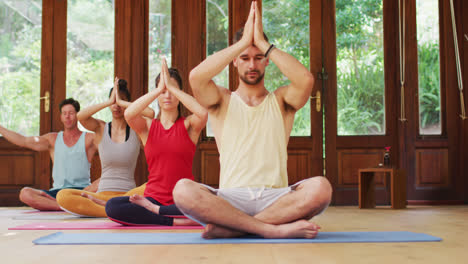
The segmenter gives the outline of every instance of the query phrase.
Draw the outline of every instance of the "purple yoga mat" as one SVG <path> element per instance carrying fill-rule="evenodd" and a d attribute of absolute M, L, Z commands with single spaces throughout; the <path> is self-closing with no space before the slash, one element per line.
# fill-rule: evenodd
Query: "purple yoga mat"
<path fill-rule="evenodd" d="M 78 230 L 101 229 L 135 229 L 158 230 L 192 230 L 203 229 L 203 226 L 171 226 L 149 225 L 129 226 L 125 226 L 118 223 L 113 222 L 101 221 L 74 221 L 72 222 L 55 222 L 35 223 L 22 225 L 14 227 L 8 228 L 10 230 Z"/>

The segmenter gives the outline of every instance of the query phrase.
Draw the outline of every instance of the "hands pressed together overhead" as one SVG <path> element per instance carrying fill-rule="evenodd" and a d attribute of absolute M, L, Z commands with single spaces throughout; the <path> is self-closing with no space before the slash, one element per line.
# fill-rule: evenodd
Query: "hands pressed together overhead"
<path fill-rule="evenodd" d="M 111 94 L 109 98 L 108 103 L 111 105 L 116 103 L 118 99 L 118 94 L 117 92 L 119 88 L 118 87 L 119 78 L 117 77 L 115 77 L 114 84 L 114 86 Z"/>
<path fill-rule="evenodd" d="M 170 75 L 166 60 L 164 57 L 162 60 L 161 69 L 160 80 L 156 89 L 157 90 L 162 94 L 166 92 L 166 90 L 171 91 L 175 90 L 173 89 L 178 89 L 178 84 Z"/>
<path fill-rule="evenodd" d="M 260 50 L 265 51 L 268 49 L 269 45 L 264 36 L 263 29 L 262 18 L 261 13 L 256 1 L 252 1 L 250 10 L 249 15 L 245 24 L 244 29 L 243 35 L 241 41 L 248 45 L 253 45 L 257 46 Z"/>

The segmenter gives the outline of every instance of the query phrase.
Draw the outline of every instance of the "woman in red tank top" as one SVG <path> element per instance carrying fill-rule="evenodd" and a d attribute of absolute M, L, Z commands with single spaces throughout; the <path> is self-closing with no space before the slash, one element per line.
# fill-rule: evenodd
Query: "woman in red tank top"
<path fill-rule="evenodd" d="M 137 133 L 145 147 L 145 153 L 149 171 L 148 182 L 143 196 L 137 195 L 113 198 L 107 202 L 106 207 L 107 216 L 114 221 L 129 225 L 199 225 L 190 219 L 173 217 L 179 215 L 183 215 L 173 202 L 172 191 L 177 181 L 183 178 L 194 179 L 192 172 L 192 164 L 198 138 L 208 119 L 208 112 L 193 97 L 182 91 L 182 81 L 177 69 L 168 69 L 165 59 L 163 59 L 162 70 L 156 79 L 156 88 L 132 103 L 125 111 L 125 118 L 130 127 Z M 156 99 L 158 100 L 160 111 L 157 119 L 149 119 L 142 116 L 141 112 Z M 194 114 L 185 118 L 181 116 L 180 102 Z"/>

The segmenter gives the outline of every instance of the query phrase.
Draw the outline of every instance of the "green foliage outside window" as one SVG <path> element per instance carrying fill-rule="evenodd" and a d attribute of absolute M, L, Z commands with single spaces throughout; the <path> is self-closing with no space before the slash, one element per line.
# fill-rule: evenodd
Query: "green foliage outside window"
<path fill-rule="evenodd" d="M 310 63 L 309 52 L 309 0 L 265 0 L 262 2 L 263 10 L 263 21 L 265 33 L 268 35 L 270 42 L 275 44 L 279 48 L 292 55 L 308 68 Z M 217 51 L 224 49 L 228 46 L 228 38 L 227 34 L 229 25 L 227 0 L 207 0 L 207 55 L 210 55 Z M 291 135 L 296 136 L 306 136 L 310 135 L 310 103 L 308 102 L 301 110 L 296 113 L 294 126 Z M 280 72 L 276 65 L 270 61 L 270 65 L 267 67 L 265 77 L 265 84 L 268 90 L 272 91 L 291 82 Z M 215 78 L 215 82 L 220 86 L 228 87 L 228 77 L 227 68 Z M 212 136 L 212 132 L 208 131 L 208 135 Z"/>
<path fill-rule="evenodd" d="M 416 0 L 417 42 L 418 40 L 418 69 L 419 101 L 419 130 L 420 134 L 429 135 L 440 135 L 442 131 L 440 119 L 440 74 L 439 41 L 439 21 L 438 17 L 439 9 L 439 0 Z"/>
<path fill-rule="evenodd" d="M 7 128 L 25 135 L 31 136 L 39 134 L 39 104 L 40 82 L 41 36 L 42 27 L 41 23 L 42 1 L 0 1 L 0 118 L 0 124 Z"/>
<path fill-rule="evenodd" d="M 206 4 L 206 8 L 207 14 L 206 13 L 207 28 L 206 39 L 207 43 L 206 48 L 206 52 L 207 56 L 209 56 L 216 52 L 228 47 L 228 42 L 229 38 L 228 33 L 229 22 L 228 15 L 228 0 L 207 0 Z M 228 71 L 229 67 L 225 67 L 223 71 L 214 78 L 215 83 L 220 86 L 228 88 L 229 82 L 229 75 Z"/>
<path fill-rule="evenodd" d="M 113 86 L 114 68 L 114 8 L 112 1 L 102 0 L 73 0 L 67 2 L 67 64 L 66 83 L 67 97 L 72 97 L 80 102 L 82 108 L 102 102 L 107 100 L 110 90 Z M 105 121 L 112 121 L 112 116 L 110 110 L 106 109 L 95 114 L 94 117 Z"/>
<path fill-rule="evenodd" d="M 384 80 L 383 37 L 382 25 L 382 0 L 336 0 L 338 103 L 338 135 L 367 134 L 385 134 Z M 0 107 L 0 125 L 27 135 L 37 135 L 39 131 L 39 108 L 42 2 L 38 0 L 23 1 L 0 1 Z M 67 50 L 67 96 L 78 96 L 83 106 L 104 101 L 113 83 L 114 53 L 114 20 L 113 1 L 97 0 L 92 1 L 74 0 L 69 2 Z M 309 67 L 309 1 L 305 0 L 263 0 L 264 28 L 271 42 Z M 418 46 L 421 125 L 439 123 L 440 117 L 438 43 L 426 43 Z M 149 72 L 149 90 L 154 87 L 154 78 L 159 71 L 159 61 L 164 54 L 171 61 L 170 0 L 150 2 Z M 227 46 L 228 15 L 226 0 L 207 0 L 207 5 L 214 5 L 207 12 L 209 38 L 220 41 L 209 42 L 207 54 L 220 50 Z M 297 113 L 292 135 L 310 135 L 310 104 Z M 267 68 L 266 85 L 270 90 L 289 83 L 272 63 Z M 220 83 L 227 83 L 228 74 L 218 76 Z M 110 112 L 104 113 L 99 118 L 110 121 Z"/>
<path fill-rule="evenodd" d="M 383 0 L 336 0 L 336 7 L 337 47 L 338 121 L 338 135 L 354 135 L 385 134 L 385 118 L 399 118 L 385 116 L 384 91 L 383 26 Z M 438 29 L 434 35 L 433 16 L 427 16 L 429 11 L 438 11 L 437 0 L 431 4 L 425 0 L 420 2 L 426 4 L 418 9 L 426 20 L 418 20 L 418 30 L 423 31 L 418 33 L 418 37 L 429 35 L 432 41 L 425 41 L 422 45 L 418 45 L 418 59 L 420 106 L 420 119 L 421 127 L 439 123 L 440 111 L 439 56 Z M 391 79 L 397 76 L 390 76 Z"/>
<path fill-rule="evenodd" d="M 161 62 L 163 57 L 165 57 L 170 68 L 172 59 L 171 48 L 171 0 L 149 0 L 149 39 L 148 66 L 149 70 L 148 79 L 148 90 L 150 91 L 156 88 L 155 80 L 161 69 Z M 156 99 L 150 106 L 157 112 L 160 110 Z"/>
<path fill-rule="evenodd" d="M 420 124 L 422 128 L 427 128 L 436 124 L 440 127 L 440 82 L 439 75 L 440 77 L 439 48 L 438 43 L 427 43 L 418 46 L 418 52 L 419 66 L 418 70 L 419 78 Z"/>
<path fill-rule="evenodd" d="M 336 6 L 337 84 L 337 107 L 338 135 L 358 135 L 385 134 L 384 75 L 383 38 L 383 7 L 382 0 L 336 0 Z"/>
<path fill-rule="evenodd" d="M 262 5 L 264 30 L 268 37 L 270 42 L 274 44 L 282 50 L 292 55 L 302 63 L 306 68 L 310 69 L 310 59 L 309 52 L 310 48 L 309 13 L 309 0 L 263 0 Z M 305 106 L 296 113 L 291 136 L 310 136 L 310 99 Z M 267 67 L 265 77 L 265 85 L 268 90 L 272 91 L 282 86 L 289 84 L 290 82 L 279 70 L 277 66 L 270 60 L 270 65 Z"/>

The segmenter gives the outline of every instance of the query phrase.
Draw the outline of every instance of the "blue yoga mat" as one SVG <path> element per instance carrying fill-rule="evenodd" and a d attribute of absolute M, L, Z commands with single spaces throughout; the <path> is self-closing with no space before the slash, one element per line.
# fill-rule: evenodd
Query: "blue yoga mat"
<path fill-rule="evenodd" d="M 258 237 L 227 238 L 225 239 L 203 239 L 200 233 L 65 233 L 59 232 L 34 240 L 33 243 L 41 245 L 59 245 L 104 244 L 260 244 L 289 243 L 365 243 L 388 242 L 429 242 L 440 241 L 443 239 L 426 234 L 402 231 L 396 232 L 322 232 L 314 239 L 266 239 Z"/>

